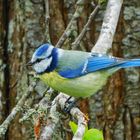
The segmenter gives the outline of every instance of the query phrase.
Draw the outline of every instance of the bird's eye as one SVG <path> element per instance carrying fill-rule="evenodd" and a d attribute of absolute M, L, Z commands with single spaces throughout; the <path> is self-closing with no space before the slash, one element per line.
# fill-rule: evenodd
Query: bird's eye
<path fill-rule="evenodd" d="M 44 59 L 38 59 L 37 58 L 36 63 L 38 63 Z"/>

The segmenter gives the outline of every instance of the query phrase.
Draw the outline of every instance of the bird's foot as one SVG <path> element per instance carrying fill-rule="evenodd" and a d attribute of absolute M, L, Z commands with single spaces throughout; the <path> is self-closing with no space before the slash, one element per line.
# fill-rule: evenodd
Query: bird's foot
<path fill-rule="evenodd" d="M 65 103 L 64 110 L 62 110 L 66 113 L 70 113 L 70 111 L 75 105 L 77 101 L 78 100 L 70 96 L 66 101 Z"/>

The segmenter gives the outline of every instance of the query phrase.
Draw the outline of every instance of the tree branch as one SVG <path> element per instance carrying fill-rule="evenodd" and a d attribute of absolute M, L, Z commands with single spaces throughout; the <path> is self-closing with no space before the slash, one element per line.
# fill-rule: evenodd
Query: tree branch
<path fill-rule="evenodd" d="M 0 136 L 1 138 L 4 134 L 5 135 L 6 132 L 13 119 L 14 119 L 17 113 L 21 111 L 22 107 L 24 104 L 27 98 L 31 93 L 34 89 L 35 85 L 36 87 L 36 82 L 33 82 L 32 85 L 30 85 L 27 92 L 25 92 L 25 93 L 18 102 L 16 106 L 14 107 L 9 115 L 0 126 Z"/>
<path fill-rule="evenodd" d="M 57 125 L 60 120 L 61 116 L 59 112 L 58 113 L 59 107 L 62 111 L 64 109 L 65 105 L 65 103 L 69 97 L 68 95 L 61 93 L 53 100 L 52 105 L 50 111 L 49 119 L 47 121 L 47 125 L 43 128 L 40 136 L 40 140 L 49 140 L 51 139 L 56 127 L 57 127 Z M 75 118 L 78 120 L 78 129 L 73 138 L 73 140 L 81 140 L 83 136 L 87 122 L 88 119 L 87 118 L 78 108 L 74 107 L 70 110 L 70 114 Z"/>
<path fill-rule="evenodd" d="M 76 49 L 77 47 L 80 43 L 85 34 L 89 29 L 89 27 L 93 19 L 97 13 L 100 7 L 100 5 L 97 5 L 93 11 L 90 15 L 87 22 L 84 27 L 80 34 L 79 35 L 76 39 L 72 44 L 72 49 Z"/>
<path fill-rule="evenodd" d="M 47 120 L 47 122 L 46 126 L 43 127 L 41 132 L 39 140 L 50 140 L 51 139 L 56 127 L 58 122 L 59 122 L 60 117 L 60 113 L 57 111 L 57 107 L 59 106 L 57 102 L 57 98 L 59 98 L 59 95 L 53 100 L 52 105 L 50 110 L 50 114 Z"/>
<path fill-rule="evenodd" d="M 124 0 L 109 0 L 107 6 L 103 22 L 100 34 L 98 40 L 92 50 L 93 53 L 105 53 L 105 54 L 109 51 L 112 46 L 112 44 L 113 40 L 117 25 L 121 9 L 121 8 L 123 1 Z"/>
<path fill-rule="evenodd" d="M 78 0 L 76 4 L 77 4 L 77 7 L 75 12 L 72 17 L 72 18 L 64 32 L 57 43 L 55 47 L 56 47 L 60 48 L 63 44 L 67 38 L 68 38 L 72 31 L 72 28 L 71 27 L 75 20 L 80 17 L 81 14 L 83 10 L 84 6 L 84 0 Z"/>
<path fill-rule="evenodd" d="M 45 36 L 46 34 L 45 39 L 48 39 L 46 40 L 50 42 L 50 35 L 48 34 L 49 30 L 49 22 L 50 18 L 49 11 L 49 0 L 44 0 L 45 6 L 45 15 L 46 25 Z"/>
<path fill-rule="evenodd" d="M 71 140 L 82 140 L 83 136 L 84 135 L 88 120 L 88 118 L 77 108 L 72 108 L 70 112 L 72 116 L 76 118 L 78 122 L 78 129 L 77 129 L 75 134 L 74 135 L 73 139 Z"/>

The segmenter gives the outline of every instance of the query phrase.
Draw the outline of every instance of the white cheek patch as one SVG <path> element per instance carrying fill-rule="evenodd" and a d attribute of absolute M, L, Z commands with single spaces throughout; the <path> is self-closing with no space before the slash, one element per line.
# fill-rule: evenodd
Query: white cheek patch
<path fill-rule="evenodd" d="M 48 58 L 50 59 L 45 59 L 41 61 L 40 62 L 33 65 L 33 67 L 37 73 L 41 73 L 46 71 L 48 67 L 49 69 L 50 66 L 52 61 L 52 57 Z"/>

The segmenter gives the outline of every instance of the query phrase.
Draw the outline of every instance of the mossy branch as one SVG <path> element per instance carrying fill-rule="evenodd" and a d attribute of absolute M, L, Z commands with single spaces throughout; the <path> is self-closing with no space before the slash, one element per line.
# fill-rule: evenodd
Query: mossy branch
<path fill-rule="evenodd" d="M 12 120 L 14 120 L 14 119 L 17 114 L 17 113 L 21 111 L 24 104 L 26 100 L 32 92 L 33 91 L 35 86 L 36 86 L 36 82 L 33 82 L 29 87 L 27 92 L 25 92 L 25 93 L 18 102 L 16 106 L 14 107 L 9 115 L 0 126 L 0 138 L 4 136 L 2 135 L 5 135 L 6 132 L 10 124 L 11 124 Z"/>

